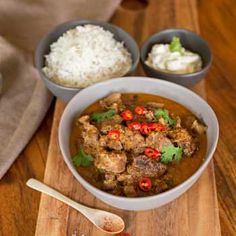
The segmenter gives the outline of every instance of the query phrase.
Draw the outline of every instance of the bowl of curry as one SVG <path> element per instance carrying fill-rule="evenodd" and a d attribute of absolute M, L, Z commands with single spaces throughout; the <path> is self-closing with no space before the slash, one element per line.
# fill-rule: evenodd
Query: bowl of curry
<path fill-rule="evenodd" d="M 85 89 L 76 95 L 68 104 L 62 116 L 59 128 L 59 144 L 65 161 L 75 178 L 90 192 L 101 200 L 115 207 L 128 210 L 145 210 L 161 206 L 175 199 L 191 187 L 201 174 L 211 159 L 216 147 L 218 138 L 218 124 L 217 119 L 213 111 L 205 101 L 191 91 L 175 84 L 160 80 L 143 77 L 125 77 L 96 84 Z"/>

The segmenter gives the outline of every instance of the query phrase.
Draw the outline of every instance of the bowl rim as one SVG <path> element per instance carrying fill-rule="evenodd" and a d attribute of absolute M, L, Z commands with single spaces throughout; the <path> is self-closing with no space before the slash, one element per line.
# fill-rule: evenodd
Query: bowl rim
<path fill-rule="evenodd" d="M 100 196 L 112 198 L 112 199 L 132 203 L 141 203 L 142 201 L 146 201 L 168 196 L 179 191 L 181 192 L 181 189 L 195 182 L 205 169 L 209 163 L 212 158 L 217 146 L 219 135 L 219 126 L 217 118 L 214 111 L 206 101 L 197 94 L 190 90 L 184 87 L 174 83 L 167 81 L 149 77 L 139 76 L 131 76 L 127 77 L 121 77 L 110 80 L 104 81 L 90 86 L 82 90 L 73 97 L 69 102 L 64 110 L 60 120 L 58 136 L 59 141 L 59 145 L 63 158 L 67 165 L 69 169 L 78 182 L 84 186 L 88 185 L 88 188 L 94 192 L 98 192 Z M 200 166 L 190 177 L 180 184 L 162 193 L 159 193 L 151 196 L 141 197 L 131 197 L 117 196 L 106 192 L 99 189 L 91 184 L 81 176 L 73 165 L 71 161 L 71 157 L 67 157 L 63 147 L 62 134 L 62 127 L 66 114 L 78 99 L 81 95 L 89 93 L 90 90 L 103 85 L 107 83 L 113 83 L 114 80 L 118 82 L 122 80 L 126 80 L 128 79 L 145 80 L 145 82 L 152 81 L 166 85 L 173 89 L 177 87 L 182 92 L 186 94 L 186 96 L 191 96 L 196 98 L 200 103 L 204 103 L 207 107 L 213 118 L 214 122 L 216 126 L 215 128 L 216 134 L 212 147 L 209 152 L 205 157 L 205 159 Z"/>
<path fill-rule="evenodd" d="M 132 42 L 135 48 L 136 54 L 137 52 L 137 57 L 135 61 L 132 60 L 132 64 L 130 70 L 123 76 L 127 76 L 128 74 L 133 72 L 137 66 L 140 60 L 140 51 L 136 41 L 135 40 L 131 35 L 120 27 L 109 22 L 99 20 L 85 19 L 81 19 L 83 20 L 77 19 L 79 20 L 70 20 L 57 25 L 51 28 L 40 40 L 36 48 L 34 55 L 34 62 L 35 66 L 39 73 L 41 77 L 46 80 L 51 84 L 57 86 L 58 88 L 65 89 L 72 91 L 76 91 L 81 89 L 83 88 L 78 88 L 66 86 L 61 85 L 49 79 L 46 75 L 42 70 L 42 68 L 40 64 L 41 57 L 44 57 L 41 52 L 46 40 L 53 34 L 65 26 L 70 25 L 74 25 L 74 26 L 64 31 L 57 39 L 64 33 L 70 29 L 72 29 L 76 27 L 76 26 L 88 24 L 95 25 L 102 27 L 104 29 L 104 26 L 108 26 L 114 29 L 114 31 L 118 30 L 125 34 Z M 116 33 L 114 33 L 107 29 L 104 30 L 106 30 L 110 32 L 115 36 Z M 132 52 L 131 52 L 127 49 L 132 56 Z M 50 49 L 50 45 L 48 45 L 49 47 Z"/>
<path fill-rule="evenodd" d="M 152 71 L 153 74 L 158 73 L 158 74 L 167 76 L 171 78 L 176 77 L 176 76 L 184 78 L 193 77 L 200 74 L 205 72 L 208 70 L 212 63 L 213 59 L 212 51 L 207 41 L 200 36 L 200 35 L 193 31 L 188 29 L 182 28 L 168 28 L 163 30 L 162 30 L 153 34 L 146 39 L 141 46 L 140 53 L 140 60 L 143 66 L 146 67 Z M 179 74 L 177 73 L 170 73 L 155 69 L 146 64 L 145 62 L 147 55 L 150 51 L 148 52 L 144 55 L 144 48 L 149 46 L 150 42 L 150 40 L 158 35 L 165 33 L 170 33 L 174 31 L 177 32 L 184 32 L 188 34 L 191 34 L 195 36 L 205 44 L 209 51 L 209 54 L 210 58 L 206 65 L 200 70 L 192 73 Z"/>

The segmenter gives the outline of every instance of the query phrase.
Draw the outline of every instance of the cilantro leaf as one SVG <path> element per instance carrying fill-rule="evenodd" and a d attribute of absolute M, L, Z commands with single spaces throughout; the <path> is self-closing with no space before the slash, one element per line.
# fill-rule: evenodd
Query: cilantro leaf
<path fill-rule="evenodd" d="M 180 147 L 176 147 L 173 145 L 167 145 L 169 146 L 164 146 L 162 149 L 161 162 L 165 163 L 165 164 L 169 163 L 173 161 L 180 161 L 182 157 L 182 148 Z"/>
<path fill-rule="evenodd" d="M 113 117 L 116 113 L 117 112 L 113 109 L 111 109 L 105 112 L 94 112 L 92 113 L 90 119 L 91 117 L 91 120 L 96 122 L 99 123 L 107 119 L 109 119 Z"/>
<path fill-rule="evenodd" d="M 158 118 L 162 117 L 164 119 L 165 123 L 169 125 L 170 126 L 174 126 L 176 124 L 176 120 L 172 119 L 169 115 L 169 114 L 168 110 L 164 109 L 158 109 L 154 111 L 154 114 L 156 118 Z"/>
<path fill-rule="evenodd" d="M 172 38 L 171 44 L 170 42 L 169 48 L 171 52 L 178 52 L 182 53 L 183 49 L 182 44 L 181 46 L 180 38 L 175 36 Z"/>
<path fill-rule="evenodd" d="M 91 155 L 85 153 L 83 149 L 81 148 L 79 151 L 72 159 L 73 164 L 77 167 L 80 166 L 87 167 L 91 165 L 94 159 Z"/>

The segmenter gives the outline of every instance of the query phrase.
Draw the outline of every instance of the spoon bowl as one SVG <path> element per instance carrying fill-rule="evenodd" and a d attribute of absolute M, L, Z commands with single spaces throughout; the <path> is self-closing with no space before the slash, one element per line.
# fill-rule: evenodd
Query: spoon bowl
<path fill-rule="evenodd" d="M 93 222 L 96 227 L 105 232 L 108 233 L 114 234 L 119 233 L 123 231 L 125 226 L 123 219 L 115 214 L 100 210 L 101 211 L 96 212 L 96 213 L 94 216 L 94 222 Z"/>
<path fill-rule="evenodd" d="M 72 207 L 81 213 L 100 230 L 106 233 L 111 234 L 116 234 L 121 232 L 124 230 L 125 224 L 122 218 L 115 214 L 105 211 L 88 207 L 78 203 L 65 196 L 52 188 L 46 185 L 35 179 L 30 178 L 27 182 L 26 185 L 36 190 L 46 194 L 59 200 L 68 205 Z"/>

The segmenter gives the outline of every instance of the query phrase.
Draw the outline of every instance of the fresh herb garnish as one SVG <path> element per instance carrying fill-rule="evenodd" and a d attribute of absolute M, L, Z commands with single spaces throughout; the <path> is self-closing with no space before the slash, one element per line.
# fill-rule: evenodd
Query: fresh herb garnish
<path fill-rule="evenodd" d="M 81 148 L 79 151 L 72 159 L 73 164 L 77 167 L 80 166 L 87 167 L 91 165 L 94 159 L 91 155 L 85 153 L 83 149 Z"/>
<path fill-rule="evenodd" d="M 181 53 L 183 52 L 183 48 L 181 44 L 180 39 L 179 37 L 174 36 L 172 39 L 171 44 L 170 42 L 169 48 L 171 52 L 177 52 Z"/>
<path fill-rule="evenodd" d="M 180 161 L 182 157 L 182 148 L 180 147 L 176 147 L 173 145 L 167 145 L 169 146 L 164 146 L 162 149 L 161 162 L 165 163 L 165 164 L 169 163 L 173 161 Z"/>
<path fill-rule="evenodd" d="M 158 119 L 162 117 L 164 119 L 165 123 L 169 125 L 170 126 L 174 126 L 176 124 L 176 120 L 172 119 L 169 115 L 169 114 L 168 110 L 164 109 L 158 109 L 154 111 L 154 114 L 157 119 Z"/>
<path fill-rule="evenodd" d="M 109 119 L 113 117 L 116 113 L 117 112 L 113 109 L 111 109 L 105 112 L 96 112 L 92 113 L 90 119 L 91 117 L 91 120 L 96 122 L 99 123 L 107 119 Z"/>

